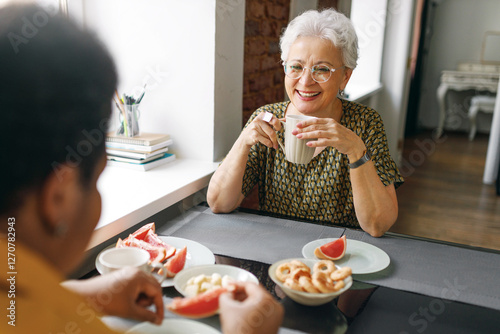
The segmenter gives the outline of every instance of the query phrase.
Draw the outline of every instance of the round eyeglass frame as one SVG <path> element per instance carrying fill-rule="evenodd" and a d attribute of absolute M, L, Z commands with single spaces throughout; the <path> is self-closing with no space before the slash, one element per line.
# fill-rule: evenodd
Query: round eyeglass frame
<path fill-rule="evenodd" d="M 311 77 L 315 82 L 320 83 L 324 83 L 328 81 L 331 77 L 331 74 L 337 70 L 344 68 L 345 68 L 345 65 L 340 67 L 331 69 L 329 66 L 325 65 L 314 65 L 310 67 L 307 67 L 303 66 L 300 62 L 296 62 L 302 66 L 302 70 L 299 76 L 295 77 L 291 76 L 287 71 L 287 62 L 284 61 L 282 64 L 283 66 L 285 75 L 292 79 L 297 79 L 301 78 L 306 69 L 310 69 L 309 70 Z M 322 81 L 316 80 L 313 75 L 314 68 L 321 66 L 325 67 L 329 69 L 329 76 L 326 80 Z"/>

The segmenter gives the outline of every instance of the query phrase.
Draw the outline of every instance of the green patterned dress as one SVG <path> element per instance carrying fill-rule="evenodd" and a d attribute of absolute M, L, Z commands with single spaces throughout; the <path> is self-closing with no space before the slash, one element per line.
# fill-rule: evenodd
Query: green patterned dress
<path fill-rule="evenodd" d="M 328 147 L 312 159 L 310 163 L 306 165 L 294 164 L 287 161 L 281 149 L 275 150 L 259 143 L 251 147 L 243 180 L 242 193 L 246 196 L 258 183 L 259 195 L 259 210 L 271 214 L 312 221 L 323 224 L 359 228 L 359 224 L 355 214 L 351 184 L 349 174 L 348 159 L 346 155 L 339 153 L 334 147 Z M 387 186 L 393 183 L 397 187 L 404 181 L 389 153 L 383 122 L 379 114 L 372 109 L 357 103 L 346 100 L 342 100 L 343 115 L 340 123 L 354 132 L 361 138 L 370 152 L 378 174 L 383 184 Z M 279 118 L 285 117 L 285 112 L 289 102 L 281 102 L 264 106 L 256 110 L 248 121 L 247 125 L 260 113 L 266 111 L 272 113 Z M 283 130 L 278 133 L 279 140 L 284 141 L 284 134 Z"/>

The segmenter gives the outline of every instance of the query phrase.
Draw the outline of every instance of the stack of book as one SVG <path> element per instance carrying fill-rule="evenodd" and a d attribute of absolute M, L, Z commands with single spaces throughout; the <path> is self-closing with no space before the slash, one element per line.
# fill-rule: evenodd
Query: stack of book
<path fill-rule="evenodd" d="M 148 170 L 176 159 L 175 155 L 167 152 L 169 147 L 173 142 L 168 134 L 143 133 L 139 136 L 131 137 L 118 136 L 113 133 L 108 133 L 106 140 L 106 150 L 108 162 L 107 166 L 115 166 L 144 171 Z"/>

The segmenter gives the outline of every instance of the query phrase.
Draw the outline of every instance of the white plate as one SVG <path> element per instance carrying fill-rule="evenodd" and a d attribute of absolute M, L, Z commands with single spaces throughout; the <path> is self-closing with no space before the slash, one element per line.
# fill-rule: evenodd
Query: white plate
<path fill-rule="evenodd" d="M 281 260 L 271 265 L 268 271 L 270 277 L 283 291 L 286 295 L 296 302 L 304 305 L 313 306 L 321 305 L 330 302 L 352 286 L 352 276 L 347 277 L 344 281 L 345 286 L 341 289 L 335 292 L 327 293 L 311 293 L 294 290 L 283 285 L 283 284 L 276 276 L 276 269 L 282 264 L 293 260 L 297 260 L 302 262 L 312 269 L 316 263 L 321 260 L 316 259 L 311 259 L 293 258 Z M 338 268 L 341 266 L 335 266 Z"/>
<path fill-rule="evenodd" d="M 197 242 L 190 240 L 182 238 L 166 236 L 158 236 L 161 240 L 170 245 L 173 246 L 179 250 L 185 246 L 187 246 L 187 250 L 186 261 L 185 266 L 183 270 L 192 267 L 200 265 L 213 264 L 215 263 L 215 257 L 213 253 L 205 246 Z M 169 287 L 174 285 L 174 278 L 168 278 L 161 283 L 162 287 Z M 97 255 L 95 263 L 97 271 L 102 274 L 102 268 L 101 264 L 99 260 L 99 255 Z M 106 249 L 114 247 L 113 245 L 106 248 Z"/>
<path fill-rule="evenodd" d="M 184 289 L 185 289 L 187 281 L 191 278 L 202 274 L 209 276 L 214 273 L 218 273 L 222 276 L 227 275 L 231 277 L 236 281 L 241 282 L 253 282 L 258 284 L 259 282 L 255 275 L 245 270 L 238 267 L 228 265 L 216 264 L 211 265 L 206 265 L 193 267 L 183 270 L 177 274 L 174 278 L 174 285 L 177 291 L 183 295 L 186 296 Z"/>
<path fill-rule="evenodd" d="M 366 274 L 380 271 L 386 268 L 390 263 L 390 258 L 384 251 L 377 247 L 367 243 L 351 239 L 347 239 L 347 247 L 345 255 L 342 259 L 334 261 L 336 265 L 343 266 L 348 266 L 352 268 L 353 274 Z M 336 238 L 327 238 L 325 239 L 321 239 L 315 240 L 305 245 L 302 250 L 302 254 L 305 258 L 312 259 L 318 259 L 314 254 L 314 250 L 318 247 L 332 241 L 336 240 Z"/>
<path fill-rule="evenodd" d="M 153 324 L 149 322 L 144 322 L 137 325 L 130 329 L 126 334 L 184 334 L 188 333 L 209 334 L 221 334 L 221 332 L 212 327 L 197 321 L 182 319 L 164 319 L 160 326 Z"/>

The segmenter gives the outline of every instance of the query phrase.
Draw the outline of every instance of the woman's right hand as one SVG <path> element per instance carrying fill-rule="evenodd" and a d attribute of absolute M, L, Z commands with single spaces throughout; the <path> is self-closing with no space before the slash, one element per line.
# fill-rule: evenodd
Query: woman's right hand
<path fill-rule="evenodd" d="M 275 300 L 263 287 L 254 283 L 248 282 L 246 283 L 237 283 L 235 292 L 228 292 L 220 296 L 219 300 L 221 325 L 223 333 L 273 334 L 278 332 L 280 326 L 283 320 L 284 312 L 282 305 Z"/>
<path fill-rule="evenodd" d="M 259 142 L 266 146 L 270 148 L 278 149 L 278 143 L 276 131 L 280 131 L 282 126 L 280 120 L 275 116 L 271 113 L 266 112 L 262 112 L 243 130 L 242 135 L 244 142 L 247 147 L 251 147 Z"/>

